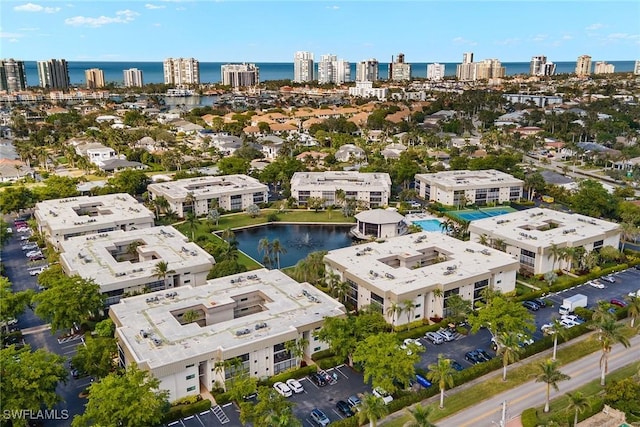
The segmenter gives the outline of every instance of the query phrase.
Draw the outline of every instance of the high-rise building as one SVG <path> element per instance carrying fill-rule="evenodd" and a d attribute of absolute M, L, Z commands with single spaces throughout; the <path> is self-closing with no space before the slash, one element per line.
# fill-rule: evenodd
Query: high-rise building
<path fill-rule="evenodd" d="M 200 84 L 199 61 L 193 58 L 168 58 L 163 61 L 164 83 L 168 85 Z"/>
<path fill-rule="evenodd" d="M 356 65 L 356 82 L 370 81 L 373 82 L 379 80 L 379 63 L 376 58 L 372 58 L 367 60 L 358 62 Z"/>
<path fill-rule="evenodd" d="M 40 86 L 44 88 L 57 89 L 69 89 L 70 83 L 67 60 L 63 59 L 58 60 L 54 59 L 44 61 L 38 61 L 37 66 Z"/>
<path fill-rule="evenodd" d="M 314 57 L 312 52 L 302 51 L 297 51 L 294 56 L 294 75 L 293 82 L 300 83 L 314 81 Z"/>
<path fill-rule="evenodd" d="M 604 61 L 599 61 L 595 63 L 594 70 L 594 74 L 613 74 L 615 69 L 615 66 Z"/>
<path fill-rule="evenodd" d="M 463 81 L 469 81 L 476 80 L 475 71 L 475 64 L 473 61 L 473 56 L 474 56 L 472 52 L 463 53 L 463 59 L 462 63 L 457 65 L 456 70 L 456 76 L 458 80 Z"/>
<path fill-rule="evenodd" d="M 533 56 L 530 63 L 530 75 L 535 76 L 541 76 L 545 75 L 544 72 L 545 67 L 544 67 L 547 62 L 547 57 L 543 55 L 538 56 Z"/>
<path fill-rule="evenodd" d="M 124 78 L 124 87 L 143 87 L 143 80 L 142 71 L 136 68 L 129 69 L 123 70 Z"/>
<path fill-rule="evenodd" d="M 547 76 L 551 76 L 555 75 L 556 69 L 556 64 L 552 62 L 546 62 L 543 66 L 543 68 L 542 75 Z"/>
<path fill-rule="evenodd" d="M 235 88 L 242 87 L 249 87 L 259 85 L 259 68 L 254 64 L 227 64 L 221 66 L 222 84 Z"/>
<path fill-rule="evenodd" d="M 351 82 L 351 70 L 350 63 L 343 59 L 338 59 L 335 64 L 335 79 L 334 84 L 342 84 L 346 82 Z"/>
<path fill-rule="evenodd" d="M 634 75 L 640 75 L 640 60 L 636 60 L 635 62 L 634 69 Z"/>
<path fill-rule="evenodd" d="M 338 60 L 336 55 L 326 54 L 328 55 L 322 55 L 320 60 L 318 63 L 318 83 L 323 84 L 333 83 L 334 84 L 341 84 L 350 81 L 350 63 L 343 59 Z"/>
<path fill-rule="evenodd" d="M 429 64 L 427 66 L 426 76 L 428 80 L 442 80 L 445 75 L 445 64 L 435 63 Z"/>
<path fill-rule="evenodd" d="M 104 75 L 103 70 L 96 68 L 85 70 L 85 75 L 86 85 L 88 89 L 92 89 L 101 88 L 105 86 Z"/>
<path fill-rule="evenodd" d="M 578 57 L 575 70 L 575 74 L 578 76 L 589 76 L 591 73 L 592 58 L 588 55 L 582 55 Z"/>
<path fill-rule="evenodd" d="M 487 80 L 495 78 L 502 78 L 506 75 L 506 70 L 505 68 L 498 59 L 487 59 L 482 61 L 475 64 L 475 79 L 480 80 Z"/>
<path fill-rule="evenodd" d="M 392 61 L 389 65 L 389 79 L 392 81 L 407 81 L 411 80 L 411 64 L 405 62 L 404 53 L 399 53 L 395 62 L 392 57 Z"/>
<path fill-rule="evenodd" d="M 22 91 L 26 89 L 27 85 L 24 61 L 17 61 L 13 59 L 2 59 L 0 62 L 0 91 L 5 91 L 9 93 Z"/>
<path fill-rule="evenodd" d="M 473 52 L 466 52 L 464 53 L 463 54 L 463 59 L 462 63 L 473 63 L 474 56 Z"/>

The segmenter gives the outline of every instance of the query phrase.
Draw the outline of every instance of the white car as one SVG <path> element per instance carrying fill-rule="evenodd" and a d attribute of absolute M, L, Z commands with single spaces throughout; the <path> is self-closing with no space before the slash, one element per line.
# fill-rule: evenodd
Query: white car
<path fill-rule="evenodd" d="M 609 283 L 615 283 L 616 281 L 615 277 L 612 275 L 608 275 L 600 278 L 600 279 L 605 281 Z"/>
<path fill-rule="evenodd" d="M 42 255 L 42 254 L 41 250 L 33 250 L 28 252 L 24 255 L 27 257 L 32 257 L 40 255 Z"/>
<path fill-rule="evenodd" d="M 378 397 L 382 399 L 385 404 L 389 404 L 392 400 L 393 402 L 393 397 L 383 389 L 379 387 L 377 387 L 373 389 L 373 394 Z"/>
<path fill-rule="evenodd" d="M 410 355 L 413 353 L 411 349 L 410 348 L 411 345 L 418 347 L 419 350 L 424 350 L 424 347 L 422 343 L 417 339 L 407 338 L 400 347 L 401 349 L 406 350 L 408 355 Z"/>
<path fill-rule="evenodd" d="M 577 325 L 578 324 L 568 319 L 562 319 L 560 322 L 561 326 L 562 324 L 566 329 L 571 328 Z"/>
<path fill-rule="evenodd" d="M 576 324 L 582 324 L 583 322 L 582 320 L 575 315 L 563 315 L 562 317 L 561 315 L 561 320 L 565 320 L 565 319 L 572 322 Z"/>
<path fill-rule="evenodd" d="M 15 230 L 19 233 L 21 233 L 30 232 L 30 228 L 28 227 L 19 227 Z"/>
<path fill-rule="evenodd" d="M 544 334 L 554 334 L 555 332 L 552 324 L 545 324 L 541 326 L 540 329 L 543 333 Z"/>
<path fill-rule="evenodd" d="M 288 379 L 287 381 L 286 379 L 286 384 L 293 392 L 294 393 L 298 394 L 299 393 L 303 393 L 304 389 L 301 383 L 296 379 Z"/>
<path fill-rule="evenodd" d="M 285 397 L 291 397 L 293 393 L 291 389 L 285 383 L 281 382 L 277 382 L 273 384 L 273 388 L 280 394 Z"/>
<path fill-rule="evenodd" d="M 605 287 L 600 281 L 596 280 L 593 280 L 588 282 L 589 285 L 595 288 L 602 289 L 606 288 Z"/>
<path fill-rule="evenodd" d="M 39 267 L 32 270 L 29 270 L 29 274 L 32 276 L 36 276 L 43 272 L 47 269 L 47 266 L 41 266 L 43 267 Z"/>

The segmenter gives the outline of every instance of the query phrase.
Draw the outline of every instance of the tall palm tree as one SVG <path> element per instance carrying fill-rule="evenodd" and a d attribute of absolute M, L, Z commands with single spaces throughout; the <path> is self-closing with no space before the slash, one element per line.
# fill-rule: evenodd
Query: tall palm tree
<path fill-rule="evenodd" d="M 407 316 L 407 329 L 410 329 L 411 324 L 416 306 L 416 305 L 413 300 L 409 300 L 407 299 L 402 302 L 403 311 Z"/>
<path fill-rule="evenodd" d="M 557 392 L 559 389 L 557 382 L 571 379 L 569 378 L 571 377 L 561 372 L 557 366 L 558 362 L 550 359 L 539 363 L 540 373 L 536 378 L 535 382 L 542 382 L 546 383 L 546 397 L 544 411 L 545 413 L 549 412 L 550 394 L 550 390 L 552 386 Z"/>
<path fill-rule="evenodd" d="M 590 403 L 588 398 L 583 395 L 579 390 L 574 393 L 565 393 L 567 397 L 568 395 L 569 401 L 568 405 L 566 409 L 569 411 L 574 411 L 574 421 L 573 426 L 575 427 L 578 422 L 578 414 L 586 411 L 590 407 Z"/>
<path fill-rule="evenodd" d="M 175 273 L 175 270 L 169 268 L 168 262 L 164 261 L 159 261 L 155 266 L 152 272 L 155 277 L 164 282 L 165 282 L 167 277 L 170 275 Z"/>
<path fill-rule="evenodd" d="M 552 356 L 552 360 L 556 361 L 557 354 L 557 350 L 558 338 L 566 339 L 568 335 L 568 329 L 561 324 L 559 319 L 554 317 L 551 321 L 551 327 L 546 332 L 554 335 L 554 343 Z"/>
<path fill-rule="evenodd" d="M 377 422 L 380 418 L 388 413 L 388 407 L 381 398 L 369 393 L 366 393 L 362 396 L 357 415 L 358 421 L 361 425 L 368 419 L 370 423 L 370 427 L 376 427 Z"/>
<path fill-rule="evenodd" d="M 296 359 L 296 363 L 298 364 L 297 360 L 300 359 L 300 364 L 304 356 L 304 351 L 305 347 L 309 344 L 309 341 L 305 339 L 300 339 L 298 340 L 290 340 L 285 343 L 285 349 L 290 352 L 291 355 Z"/>
<path fill-rule="evenodd" d="M 427 378 L 432 381 L 438 383 L 440 394 L 440 409 L 444 408 L 444 391 L 447 386 L 453 387 L 453 375 L 455 371 L 451 365 L 451 359 L 444 358 L 443 354 L 440 354 L 436 363 L 428 365 L 429 372 L 427 374 Z"/>
<path fill-rule="evenodd" d="M 502 355 L 503 365 L 503 376 L 502 380 L 506 382 L 507 366 L 511 363 L 518 361 L 523 350 L 520 344 L 520 339 L 515 332 L 504 332 L 496 337 L 497 349 L 497 355 Z"/>
<path fill-rule="evenodd" d="M 487 246 L 489 245 L 489 238 L 487 234 L 483 233 L 478 238 L 478 243 L 482 245 Z"/>
<path fill-rule="evenodd" d="M 608 370 L 608 358 L 612 350 L 612 346 L 616 343 L 620 343 L 627 349 L 630 345 L 629 339 L 622 333 L 624 325 L 611 318 L 606 318 L 589 326 L 596 331 L 593 335 L 593 338 L 598 340 L 601 346 L 602 354 L 600 359 L 601 381 L 600 380 L 601 386 L 605 386 L 605 377 Z"/>
<path fill-rule="evenodd" d="M 333 290 L 334 294 L 338 301 L 343 303 L 343 305 L 346 301 L 346 297 L 348 294 L 350 287 L 350 285 L 345 281 L 339 281 L 334 285 Z"/>
<path fill-rule="evenodd" d="M 549 249 L 549 254 L 548 252 L 547 258 L 553 258 L 552 270 L 553 270 L 557 269 L 555 268 L 557 261 L 561 259 L 563 254 L 563 248 L 559 247 L 556 243 L 552 243 Z"/>
<path fill-rule="evenodd" d="M 276 238 L 272 241 L 272 245 L 271 249 L 273 254 L 276 258 L 277 268 L 280 269 L 280 255 L 283 255 L 287 253 L 287 251 L 285 247 L 281 244 L 280 240 Z"/>
<path fill-rule="evenodd" d="M 409 415 L 410 419 L 402 425 L 404 427 L 436 427 L 436 425 L 430 422 L 429 418 L 433 410 L 433 406 L 425 406 L 418 404 L 412 409 L 410 408 L 405 408 L 406 413 Z"/>
<path fill-rule="evenodd" d="M 389 305 L 387 306 L 386 313 L 389 316 L 391 316 L 392 324 L 393 325 L 395 324 L 396 316 L 400 316 L 403 312 L 403 308 L 401 304 L 391 301 Z"/>
<path fill-rule="evenodd" d="M 628 302 L 627 311 L 628 309 L 628 314 L 631 319 L 630 327 L 634 328 L 636 318 L 640 315 L 640 297 L 630 295 L 626 299 Z"/>
<path fill-rule="evenodd" d="M 266 267 L 270 269 L 272 267 L 271 263 L 272 259 L 271 255 L 272 249 L 272 244 L 267 237 L 263 237 L 265 238 L 260 239 L 258 245 L 258 251 L 264 254 L 263 259 Z"/>
<path fill-rule="evenodd" d="M 606 301 L 601 301 L 598 301 L 597 305 L 592 315 L 592 321 L 596 323 L 600 323 L 601 322 L 609 319 L 614 320 L 615 318 L 613 313 L 609 311 L 611 305 Z"/>
<path fill-rule="evenodd" d="M 189 227 L 191 234 L 191 240 L 194 241 L 195 239 L 195 231 L 197 227 L 198 221 L 197 216 L 192 211 L 188 212 L 187 213 L 185 222 L 189 225 Z"/>

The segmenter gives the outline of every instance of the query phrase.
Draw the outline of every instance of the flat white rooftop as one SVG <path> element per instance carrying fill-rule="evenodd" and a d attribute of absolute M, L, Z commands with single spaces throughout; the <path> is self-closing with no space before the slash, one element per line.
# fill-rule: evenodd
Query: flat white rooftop
<path fill-rule="evenodd" d="M 210 280 L 204 285 L 197 287 L 185 286 L 174 289 L 170 292 L 162 291 L 124 299 L 110 308 L 111 314 L 121 326 L 117 328 L 120 339 L 128 347 L 138 363 L 147 363 L 151 369 L 219 351 L 231 350 L 248 346 L 260 346 L 259 342 L 314 323 L 322 322 L 324 317 L 342 316 L 345 312 L 343 305 L 307 283 L 298 283 L 280 271 L 263 269 L 246 273 Z M 182 325 L 175 316 L 189 310 L 199 310 L 206 313 L 206 324 L 202 326 L 195 322 Z M 241 316 L 239 308 L 244 304 L 251 307 L 250 314 Z"/>
<path fill-rule="evenodd" d="M 534 208 L 526 210 L 474 221 L 469 225 L 469 231 L 478 235 L 487 234 L 494 236 L 500 236 L 509 240 L 522 242 L 522 246 L 547 247 L 553 244 L 559 245 L 565 243 L 570 243 L 570 246 L 580 246 L 584 240 L 601 235 L 616 233 L 621 228 L 618 224 L 574 213 L 568 213 L 542 208 Z"/>
<path fill-rule="evenodd" d="M 244 175 L 239 174 L 237 175 L 213 176 L 206 176 L 152 184 L 148 185 L 148 190 L 156 194 L 161 194 L 172 200 L 184 200 L 190 192 L 197 199 L 207 199 L 221 195 L 245 193 L 250 192 L 265 192 L 269 188 L 264 184 L 260 183 L 257 179 Z"/>
<path fill-rule="evenodd" d="M 438 186 L 450 188 L 457 187 L 462 189 L 471 188 L 497 187 L 510 185 L 511 186 L 523 186 L 523 181 L 519 179 L 515 178 L 511 175 L 497 170 L 490 169 L 488 170 L 465 170 L 445 171 L 429 174 L 417 174 L 414 178 L 427 182 L 431 182 Z"/>
<path fill-rule="evenodd" d="M 340 171 L 329 171 L 325 172 L 295 172 L 291 180 L 291 186 L 302 187 L 314 187 L 312 186 L 332 187 L 336 189 L 351 189 L 361 187 L 384 187 L 390 189 L 391 183 L 389 174 L 385 173 L 367 173 Z"/>
<path fill-rule="evenodd" d="M 520 262 L 512 256 L 470 241 L 462 241 L 440 233 L 421 232 L 404 236 L 394 237 L 380 243 L 370 243 L 329 251 L 325 258 L 325 262 L 338 264 L 345 267 L 347 272 L 366 281 L 382 291 L 398 294 L 421 290 L 430 286 L 440 284 L 445 287 L 464 279 L 505 269 L 517 269 Z M 414 268 L 416 260 L 422 260 L 423 264 Z M 447 259 L 435 262 L 439 255 Z"/>

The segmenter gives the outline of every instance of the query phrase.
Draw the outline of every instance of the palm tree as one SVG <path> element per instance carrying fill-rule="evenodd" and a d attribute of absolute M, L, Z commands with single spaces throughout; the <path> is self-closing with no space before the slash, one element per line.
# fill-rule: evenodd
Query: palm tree
<path fill-rule="evenodd" d="M 542 382 L 546 383 L 546 398 L 544 410 L 545 413 L 549 412 L 550 394 L 550 388 L 553 387 L 557 392 L 559 389 L 557 383 L 565 380 L 569 380 L 571 377 L 563 373 L 558 369 L 557 364 L 559 362 L 549 359 L 538 364 L 541 372 L 536 378 L 535 382 Z"/>
<path fill-rule="evenodd" d="M 407 316 L 407 329 L 410 329 L 411 321 L 413 317 L 414 311 L 416 307 L 416 304 L 412 301 L 414 300 L 404 300 L 402 303 L 403 310 L 404 312 Z"/>
<path fill-rule="evenodd" d="M 485 246 L 488 246 L 489 242 L 489 238 L 488 235 L 483 233 L 483 234 L 478 237 L 478 243 Z"/>
<path fill-rule="evenodd" d="M 568 405 L 566 409 L 569 411 L 574 411 L 574 421 L 573 425 L 576 426 L 578 422 L 578 414 L 586 411 L 590 407 L 590 403 L 588 398 L 583 395 L 579 390 L 574 393 L 566 393 L 566 395 L 570 400 Z"/>
<path fill-rule="evenodd" d="M 443 354 L 440 354 L 436 363 L 428 365 L 429 372 L 427 374 L 427 378 L 432 381 L 438 383 L 440 394 L 440 409 L 444 408 L 444 394 L 446 386 L 453 387 L 454 384 L 453 379 L 453 374 L 455 371 L 451 365 L 451 359 L 444 358 Z"/>
<path fill-rule="evenodd" d="M 556 270 L 555 269 L 556 262 L 562 258 L 564 249 L 560 247 L 556 244 L 552 243 L 549 249 L 549 254 L 548 252 L 547 258 L 553 258 L 552 270 Z"/>
<path fill-rule="evenodd" d="M 605 386 L 605 377 L 608 370 L 608 362 L 609 354 L 611 353 L 613 344 L 620 343 L 627 349 L 630 345 L 629 339 L 621 332 L 624 325 L 619 323 L 614 318 L 606 318 L 589 326 L 590 328 L 596 331 L 593 335 L 593 338 L 598 340 L 601 346 L 602 354 L 600 359 L 601 379 L 601 386 Z"/>
<path fill-rule="evenodd" d="M 436 427 L 436 425 L 430 422 L 429 418 L 433 410 L 433 406 L 425 406 L 418 404 L 413 409 L 409 408 L 405 408 L 405 410 L 411 419 L 403 424 L 403 427 Z"/>
<path fill-rule="evenodd" d="M 627 311 L 628 309 L 628 315 L 631 319 L 630 325 L 632 329 L 634 327 L 636 318 L 640 315 L 640 297 L 630 295 L 626 299 L 628 302 Z"/>
<path fill-rule="evenodd" d="M 271 269 L 271 263 L 272 259 L 271 256 L 272 244 L 267 237 L 265 237 L 259 240 L 258 248 L 258 251 L 264 253 L 264 255 L 263 259 L 267 268 Z"/>
<path fill-rule="evenodd" d="M 210 208 L 208 215 L 208 219 L 211 221 L 215 221 L 215 225 L 218 226 L 220 217 L 220 213 L 217 208 L 212 208 L 211 210 Z"/>
<path fill-rule="evenodd" d="M 281 253 L 283 255 L 287 253 L 286 249 L 277 238 L 272 241 L 272 245 L 271 249 L 273 254 L 276 258 L 277 268 L 280 269 L 280 257 Z"/>
<path fill-rule="evenodd" d="M 362 396 L 357 415 L 358 421 L 361 425 L 368 419 L 370 423 L 370 427 L 376 427 L 378 419 L 380 418 L 388 413 L 388 408 L 382 399 L 372 394 L 366 393 Z"/>
<path fill-rule="evenodd" d="M 152 272 L 155 277 L 164 282 L 168 276 L 175 273 L 175 270 L 169 268 L 168 262 L 164 261 L 159 261 L 155 266 Z"/>
<path fill-rule="evenodd" d="M 333 290 L 336 299 L 344 304 L 348 293 L 350 288 L 350 285 L 345 281 L 339 281 L 334 285 Z"/>
<path fill-rule="evenodd" d="M 300 358 L 300 364 L 304 355 L 304 351 L 305 347 L 309 344 L 309 341 L 305 339 L 301 339 L 297 340 L 290 340 L 285 343 L 285 348 L 296 360 Z"/>
<path fill-rule="evenodd" d="M 592 315 L 592 322 L 599 323 L 609 319 L 614 320 L 615 318 L 613 313 L 609 311 L 611 305 L 606 301 L 601 301 L 598 301 L 597 305 Z"/>
<path fill-rule="evenodd" d="M 400 316 L 403 312 L 403 308 L 401 304 L 391 301 L 389 305 L 387 306 L 386 313 L 389 316 L 391 316 L 392 324 L 393 325 L 395 324 L 396 316 Z"/>
<path fill-rule="evenodd" d="M 518 361 L 521 353 L 523 349 L 520 345 L 520 339 L 515 332 L 504 332 L 496 337 L 497 351 L 497 355 L 502 355 L 503 365 L 503 376 L 502 380 L 506 382 L 507 366 L 511 363 Z"/>
<path fill-rule="evenodd" d="M 186 222 L 189 226 L 189 228 L 191 232 L 191 240 L 194 241 L 195 239 L 195 231 L 197 227 L 198 221 L 197 217 L 194 213 L 190 211 L 191 212 L 187 212 L 186 218 Z"/>
<path fill-rule="evenodd" d="M 568 329 L 561 324 L 559 319 L 554 317 L 551 321 L 551 328 L 546 332 L 554 335 L 554 344 L 553 349 L 552 360 L 556 360 L 557 353 L 557 349 L 558 337 L 566 339 L 568 333 Z"/>

